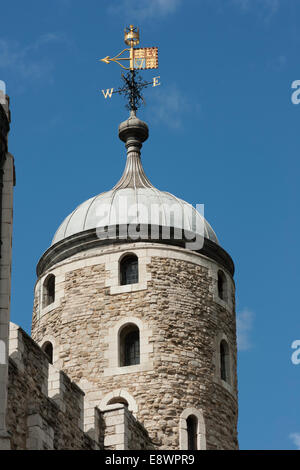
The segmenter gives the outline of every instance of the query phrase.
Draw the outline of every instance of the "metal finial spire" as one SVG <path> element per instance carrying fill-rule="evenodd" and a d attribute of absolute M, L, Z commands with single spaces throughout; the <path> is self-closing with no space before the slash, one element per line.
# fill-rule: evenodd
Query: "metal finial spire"
<path fill-rule="evenodd" d="M 154 188 L 153 186 L 147 177 L 144 171 L 141 160 L 141 150 L 143 143 L 148 139 L 149 131 L 147 124 L 136 117 L 135 112 L 131 111 L 130 116 L 127 120 L 121 123 L 119 127 L 119 137 L 125 144 L 127 151 L 127 156 L 126 165 L 122 177 L 112 190 L 126 188 Z"/>
<path fill-rule="evenodd" d="M 137 70 L 145 70 L 158 68 L 158 47 L 144 48 L 135 48 L 134 46 L 138 45 L 140 40 L 139 33 L 139 29 L 131 25 L 124 30 L 124 40 L 126 45 L 130 46 L 130 49 L 125 49 L 112 58 L 108 56 L 100 60 L 108 64 L 113 61 L 129 72 L 121 75 L 125 85 L 115 90 L 113 88 L 101 91 L 105 98 L 111 98 L 114 93 L 123 94 L 128 101 L 126 107 L 131 111 L 137 112 L 136 111 L 144 100 L 142 94 L 142 89 L 151 85 L 154 87 L 160 85 L 159 78 L 161 77 L 155 77 L 149 82 L 143 80 Z M 129 67 L 123 66 L 124 61 L 129 61 Z M 129 57 L 124 57 L 123 54 L 127 51 L 129 51 Z"/>

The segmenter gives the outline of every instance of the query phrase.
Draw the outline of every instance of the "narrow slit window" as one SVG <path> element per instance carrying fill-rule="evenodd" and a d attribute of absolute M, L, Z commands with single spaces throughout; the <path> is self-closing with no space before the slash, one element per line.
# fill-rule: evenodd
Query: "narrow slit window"
<path fill-rule="evenodd" d="M 230 369 L 229 352 L 229 348 L 227 342 L 223 339 L 220 344 L 220 371 L 221 379 L 226 382 L 230 384 Z"/>
<path fill-rule="evenodd" d="M 47 342 L 43 345 L 42 349 L 46 355 L 50 364 L 53 364 L 53 346 L 51 342 Z"/>
<path fill-rule="evenodd" d="M 43 287 L 43 307 L 45 307 L 55 302 L 55 276 L 51 274 L 45 279 Z"/>
<path fill-rule="evenodd" d="M 227 301 L 227 282 L 225 274 L 222 271 L 218 271 L 218 295 L 221 300 Z"/>
<path fill-rule="evenodd" d="M 193 415 L 192 415 L 187 418 L 187 424 L 188 450 L 197 450 L 197 434 L 198 422 L 197 418 Z"/>

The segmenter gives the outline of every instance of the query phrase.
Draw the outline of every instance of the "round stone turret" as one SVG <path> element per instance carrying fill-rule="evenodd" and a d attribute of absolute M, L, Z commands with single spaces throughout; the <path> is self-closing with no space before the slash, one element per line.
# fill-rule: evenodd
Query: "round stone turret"
<path fill-rule="evenodd" d="M 102 411 L 114 403 L 124 403 L 148 432 L 156 449 L 237 449 L 237 406 L 236 340 L 234 266 L 230 257 L 220 245 L 214 232 L 202 215 L 188 203 L 154 187 L 146 176 L 141 163 L 140 149 L 148 134 L 148 126 L 132 114 L 119 128 L 119 136 L 127 148 L 127 160 L 123 175 L 114 188 L 85 202 L 66 218 L 56 233 L 52 245 L 38 262 L 32 329 L 32 336 L 42 346 L 49 341 L 53 346 L 53 366 L 65 371 L 85 392 L 85 425 L 87 430 L 93 427 L 93 410 L 96 405 Z M 183 235 L 177 236 L 179 231 L 197 235 L 203 227 L 203 244 L 193 249 L 187 245 Z M 168 216 L 168 207 L 172 207 L 172 216 Z"/>

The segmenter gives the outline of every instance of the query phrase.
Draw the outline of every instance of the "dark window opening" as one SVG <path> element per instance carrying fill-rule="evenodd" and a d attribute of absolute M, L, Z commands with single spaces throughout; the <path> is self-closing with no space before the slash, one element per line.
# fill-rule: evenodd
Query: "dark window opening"
<path fill-rule="evenodd" d="M 227 290 L 226 292 L 227 287 L 227 283 L 225 274 L 221 271 L 218 271 L 218 292 L 219 298 L 225 301 L 227 300 Z"/>
<path fill-rule="evenodd" d="M 122 259 L 121 263 L 120 264 L 120 279 L 121 285 L 135 284 L 138 283 L 138 258 L 134 255 L 129 255 Z"/>
<path fill-rule="evenodd" d="M 197 432 L 198 422 L 197 418 L 193 415 L 192 415 L 187 418 L 187 424 L 188 444 L 188 450 L 197 450 Z"/>
<path fill-rule="evenodd" d="M 53 344 L 52 346 L 51 342 L 47 342 L 43 345 L 42 349 L 46 355 L 50 364 L 53 364 Z"/>
<path fill-rule="evenodd" d="M 107 405 L 116 404 L 122 404 L 126 406 L 128 408 L 129 405 L 128 404 L 127 400 L 121 397 L 115 397 L 108 401 Z"/>
<path fill-rule="evenodd" d="M 221 379 L 229 383 L 230 379 L 229 368 L 229 348 L 227 342 L 223 339 L 220 344 L 220 371 Z"/>
<path fill-rule="evenodd" d="M 128 366 L 135 365 L 140 363 L 140 340 L 139 329 L 134 325 L 128 325 L 121 331 L 120 338 L 120 366 Z"/>
<path fill-rule="evenodd" d="M 55 276 L 51 274 L 46 279 L 44 283 L 43 290 L 43 307 L 45 307 L 55 302 Z"/>

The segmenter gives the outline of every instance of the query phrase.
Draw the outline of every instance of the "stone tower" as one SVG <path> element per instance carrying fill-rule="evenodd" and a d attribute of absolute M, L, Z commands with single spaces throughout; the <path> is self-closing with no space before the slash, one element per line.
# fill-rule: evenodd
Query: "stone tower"
<path fill-rule="evenodd" d="M 214 232 L 202 215 L 188 203 L 169 193 L 157 190 L 145 175 L 141 162 L 141 146 L 148 137 L 148 126 L 131 112 L 130 118 L 119 126 L 119 137 L 126 144 L 127 160 L 123 176 L 113 189 L 88 200 L 75 209 L 58 228 L 51 246 L 43 255 L 38 263 L 32 326 L 32 336 L 44 350 L 55 367 L 67 373 L 85 392 L 85 430 L 93 427 L 93 408 L 104 410 L 117 403 L 127 407 L 148 432 L 154 446 L 159 449 L 237 449 L 237 413 L 236 337 L 234 267 L 232 260 L 220 245 Z"/>
<path fill-rule="evenodd" d="M 7 405 L 8 367 L 8 350 L 10 307 L 11 268 L 12 262 L 12 233 L 13 211 L 13 189 L 15 182 L 15 177 L 14 158 L 8 151 L 8 136 L 10 128 L 10 120 L 9 97 L 0 88 L 0 450 L 11 448 L 6 423 Z"/>

